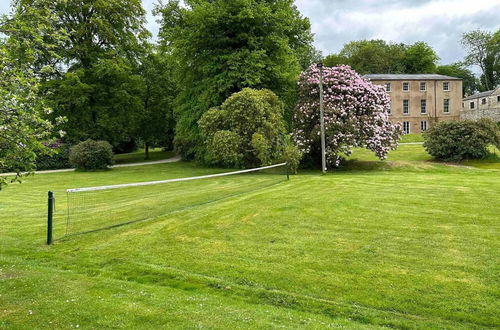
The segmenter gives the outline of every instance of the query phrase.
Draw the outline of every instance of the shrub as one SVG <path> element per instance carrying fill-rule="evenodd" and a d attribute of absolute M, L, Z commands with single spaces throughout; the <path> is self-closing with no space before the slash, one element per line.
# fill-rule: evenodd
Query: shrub
<path fill-rule="evenodd" d="M 78 169 L 89 170 L 100 169 L 104 169 L 113 164 L 113 153 L 111 145 L 105 141 L 95 141 L 90 139 L 76 145 L 72 148 L 71 148 L 69 160 L 71 165 Z"/>
<path fill-rule="evenodd" d="M 283 154 L 283 161 L 287 163 L 289 172 L 292 174 L 296 174 L 301 160 L 303 156 L 302 152 L 299 149 L 290 139 L 287 139 L 284 149 Z"/>
<path fill-rule="evenodd" d="M 70 146 L 61 142 L 59 139 L 54 142 L 49 144 L 44 144 L 54 152 L 52 153 L 42 154 L 37 156 L 36 162 L 36 166 L 37 170 L 41 170 L 62 169 L 71 167 L 69 160 Z"/>
<path fill-rule="evenodd" d="M 341 65 L 336 67 L 324 68 L 324 115 L 326 143 L 326 161 L 331 166 L 339 166 L 344 155 L 350 155 L 354 147 L 363 147 L 373 151 L 379 159 L 385 159 L 389 151 L 395 149 L 401 133 L 399 125 L 392 124 L 389 118 L 390 98 L 386 92 L 381 86 L 377 86 L 366 80 L 348 66 Z M 321 158 L 320 129 L 319 92 L 320 71 L 315 63 L 299 77 L 299 99 L 294 116 L 294 140 L 304 154 L 306 161 L 319 165 Z"/>
<path fill-rule="evenodd" d="M 488 149 L 488 145 L 494 142 L 498 133 L 483 121 L 476 121 L 449 121 L 441 122 L 434 126 L 428 131 L 424 133 L 424 147 L 430 155 L 439 160 L 448 161 L 459 161 L 465 159 L 477 159 L 486 157 L 489 153 Z"/>
<path fill-rule="evenodd" d="M 282 158 L 285 144 L 285 127 L 283 117 L 283 104 L 275 94 L 268 90 L 255 90 L 247 88 L 229 97 L 220 107 L 213 108 L 205 113 L 200 120 L 199 124 L 206 148 L 204 159 L 207 163 L 214 165 L 221 165 L 229 167 L 249 167 L 267 165 L 277 161 Z"/>

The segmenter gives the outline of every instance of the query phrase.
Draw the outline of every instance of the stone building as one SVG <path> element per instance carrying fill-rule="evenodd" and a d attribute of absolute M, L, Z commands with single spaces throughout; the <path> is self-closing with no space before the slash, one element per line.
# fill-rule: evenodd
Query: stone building
<path fill-rule="evenodd" d="M 462 80 L 459 78 L 435 74 L 369 74 L 362 76 L 375 84 L 384 86 L 391 99 L 391 121 L 401 123 L 405 133 L 420 133 L 427 130 L 437 122 L 447 120 L 456 120 L 460 119 L 460 113 L 462 106 Z"/>
<path fill-rule="evenodd" d="M 495 121 L 500 121 L 500 85 L 496 89 L 485 92 L 475 94 L 467 97 L 463 99 L 461 115 L 461 119 L 467 119 L 476 120 L 482 118 L 489 118 Z"/>

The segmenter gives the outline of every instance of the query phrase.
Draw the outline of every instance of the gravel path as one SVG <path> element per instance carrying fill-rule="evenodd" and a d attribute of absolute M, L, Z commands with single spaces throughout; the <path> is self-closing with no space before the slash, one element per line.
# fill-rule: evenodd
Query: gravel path
<path fill-rule="evenodd" d="M 181 156 L 176 156 L 174 157 L 162 160 L 146 162 L 133 163 L 125 164 L 120 164 L 112 166 L 110 167 L 113 168 L 129 167 L 136 166 L 141 166 L 168 163 L 176 162 L 181 160 Z M 56 173 L 67 172 L 71 172 L 76 170 L 74 169 L 59 169 L 55 170 L 48 170 L 36 171 L 33 173 L 38 174 Z M 0 176 L 12 176 L 16 174 L 17 173 L 0 173 Z"/>

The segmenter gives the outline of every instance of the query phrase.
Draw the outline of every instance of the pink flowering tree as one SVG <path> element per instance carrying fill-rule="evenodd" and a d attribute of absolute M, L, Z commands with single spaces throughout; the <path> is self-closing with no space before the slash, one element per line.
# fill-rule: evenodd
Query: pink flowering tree
<path fill-rule="evenodd" d="M 389 151 L 395 149 L 401 133 L 400 124 L 393 125 L 389 119 L 390 101 L 389 97 L 382 86 L 377 86 L 366 80 L 348 66 L 338 66 L 323 68 L 324 94 L 324 112 L 327 162 L 331 166 L 338 166 L 344 155 L 349 156 L 353 147 L 364 147 L 374 152 L 381 160 L 385 159 Z M 294 137 L 295 141 L 306 157 L 316 162 L 321 158 L 320 133 L 319 78 L 319 68 L 313 64 L 308 70 L 302 73 L 299 79 L 299 101 L 294 117 Z"/>

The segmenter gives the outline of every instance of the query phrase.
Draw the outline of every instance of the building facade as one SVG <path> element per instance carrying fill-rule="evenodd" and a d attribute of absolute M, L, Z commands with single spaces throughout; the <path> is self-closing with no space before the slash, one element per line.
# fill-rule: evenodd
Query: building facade
<path fill-rule="evenodd" d="M 384 86 L 391 99 L 391 107 L 390 118 L 393 123 L 401 123 L 406 134 L 424 132 L 437 122 L 448 120 L 459 120 L 462 107 L 462 80 L 458 78 L 435 74 L 368 74 L 363 76 L 365 79 L 369 79 L 372 83 Z"/>
<path fill-rule="evenodd" d="M 495 121 L 500 121 L 500 86 L 495 89 L 490 91 L 479 93 L 469 96 L 463 99 L 461 115 L 461 119 L 465 119 L 476 120 L 482 118 L 489 118 Z"/>

